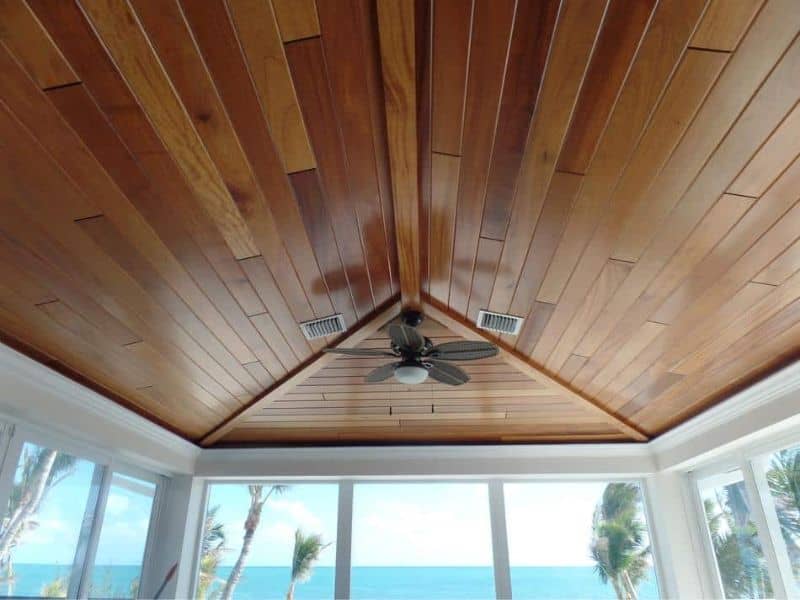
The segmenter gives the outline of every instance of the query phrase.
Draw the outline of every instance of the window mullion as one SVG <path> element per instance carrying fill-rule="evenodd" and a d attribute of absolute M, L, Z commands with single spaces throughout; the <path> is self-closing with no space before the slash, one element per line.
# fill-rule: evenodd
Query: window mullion
<path fill-rule="evenodd" d="M 95 464 L 91 490 L 87 501 L 69 583 L 69 598 L 84 598 L 88 597 L 91 573 L 101 529 L 104 512 L 113 473 L 109 467 Z"/>
<path fill-rule="evenodd" d="M 756 525 L 764 556 L 770 577 L 775 598 L 790 598 L 785 583 L 784 574 L 780 564 L 780 560 L 769 525 L 765 509 L 765 499 L 762 495 L 757 484 L 755 472 L 750 462 L 742 459 L 741 466 L 744 483 L 748 496 L 751 500 L 752 518 Z"/>
<path fill-rule="evenodd" d="M 760 510 L 763 510 L 766 531 L 776 558 L 776 565 L 780 573 L 781 580 L 788 597 L 797 597 L 798 593 L 788 552 L 783 537 L 774 502 L 773 502 L 766 476 L 766 461 L 762 459 L 756 459 L 748 464 L 748 471 L 752 471 L 753 483 L 756 492 L 755 497 L 760 505 Z"/>
<path fill-rule="evenodd" d="M 0 469 L 0 506 L 3 513 L 7 510 L 9 498 L 13 487 L 16 474 L 24 441 L 16 432 L 14 426 L 9 424 L 4 424 L 6 439 L 4 441 L 4 455 L 2 459 L 2 466 Z"/>
<path fill-rule="evenodd" d="M 343 480 L 339 482 L 338 495 L 338 509 L 335 567 L 335 593 L 334 597 L 338 600 L 346 600 L 350 598 L 351 560 L 352 528 L 353 502 L 353 480 Z"/>
<path fill-rule="evenodd" d="M 704 549 L 704 555 L 706 567 L 710 568 L 714 576 L 709 578 L 715 589 L 714 597 L 725 598 L 724 589 L 722 582 L 722 577 L 711 537 L 709 526 L 705 513 L 705 509 L 700 489 L 699 481 L 695 474 L 690 473 L 688 476 L 691 489 L 691 500 L 696 521 L 695 525 L 699 528 Z"/>
<path fill-rule="evenodd" d="M 496 598 L 500 600 L 511 599 L 512 595 L 508 542 L 503 482 L 498 480 L 493 480 L 488 483 L 489 491 L 490 519 L 492 540 L 493 564 Z"/>

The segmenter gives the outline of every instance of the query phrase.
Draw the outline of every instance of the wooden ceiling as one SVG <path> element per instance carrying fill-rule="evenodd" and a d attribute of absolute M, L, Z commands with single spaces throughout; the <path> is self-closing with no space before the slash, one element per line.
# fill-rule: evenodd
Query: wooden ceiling
<path fill-rule="evenodd" d="M 3 340 L 190 439 L 209 444 L 400 442 L 643 440 L 656 436 L 784 364 L 800 352 L 800 14 L 793 0 L 93 0 L 0 0 L 0 328 Z M 473 382 L 457 390 L 430 383 L 413 388 L 360 382 L 373 360 L 320 355 L 325 344 L 383 346 L 385 325 L 402 305 L 423 307 L 432 339 L 481 337 L 473 325 L 480 308 L 526 317 L 519 337 L 500 336 L 501 357 L 466 365 Z M 341 338 L 308 342 L 297 324 L 341 312 L 350 330 Z"/>

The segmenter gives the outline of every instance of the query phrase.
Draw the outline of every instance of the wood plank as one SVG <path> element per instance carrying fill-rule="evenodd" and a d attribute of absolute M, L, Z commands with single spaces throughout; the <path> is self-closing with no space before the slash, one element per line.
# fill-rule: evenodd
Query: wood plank
<path fill-rule="evenodd" d="M 528 134 L 543 76 L 558 12 L 560 0 L 547 0 L 538 2 L 524 2 L 517 5 L 496 127 L 487 183 L 480 237 L 504 241 L 509 220 L 514 193 Z"/>
<path fill-rule="evenodd" d="M 564 171 L 585 174 L 630 67 L 646 29 L 655 4 L 655 0 L 646 0 L 630 3 L 623 0 L 610 0 L 574 113 L 558 162 L 558 169 Z"/>
<path fill-rule="evenodd" d="M 233 126 L 252 165 L 255 176 L 263 195 L 248 221 L 282 293 L 298 318 L 303 320 L 332 313 L 332 305 L 326 290 L 318 285 L 321 278 L 320 270 L 304 228 L 297 204 L 274 147 L 266 133 L 268 129 L 253 90 L 249 74 L 240 51 L 240 47 L 222 2 L 196 2 L 187 0 L 182 6 L 222 98 L 229 108 Z M 266 197 L 268 206 L 263 205 Z"/>
<path fill-rule="evenodd" d="M 238 427 L 240 422 L 283 395 L 326 366 L 336 358 L 334 354 L 320 354 L 312 361 L 257 397 L 242 410 L 235 413 L 227 420 L 203 438 L 201 443 L 205 446 L 215 443 L 235 427 Z M 358 327 L 349 331 L 346 337 L 335 346 L 344 348 L 353 347 L 365 339 L 390 319 L 395 317 L 399 309 L 398 303 L 394 303 L 379 312 Z"/>
<path fill-rule="evenodd" d="M 267 0 L 228 0 L 227 4 L 246 58 L 252 78 L 268 122 L 271 135 L 287 173 L 315 168 L 316 164 L 291 78 L 272 3 Z M 301 18 L 306 4 L 310 3 L 316 23 L 316 13 L 312 0 L 293 3 L 301 9 L 296 14 Z M 279 3 L 286 19 L 291 23 L 293 11 L 287 9 L 285 4 Z"/>
<path fill-rule="evenodd" d="M 479 241 L 471 288 L 473 290 L 470 296 L 467 314 L 468 319 L 477 322 L 479 310 L 488 308 L 492 284 L 495 279 L 496 270 L 502 251 L 503 241 L 481 237 Z"/>
<path fill-rule="evenodd" d="M 699 48 L 731 52 L 735 50 L 740 40 L 760 8 L 764 4 L 764 0 L 737 0 L 733 2 L 726 0 L 712 0 L 701 22 L 691 40 L 691 46 Z"/>
<path fill-rule="evenodd" d="M 599 141 L 592 141 L 592 159 L 581 192 L 577 198 L 564 234 L 537 297 L 541 301 L 557 303 L 570 282 L 556 320 L 558 322 L 583 299 L 591 282 L 598 276 L 604 261 L 609 255 L 606 248 L 587 248 L 587 243 L 608 245 L 608 230 L 618 228 L 616 215 L 612 219 L 612 194 L 635 150 L 664 92 L 668 87 L 676 64 L 684 51 L 687 40 L 702 11 L 706 0 L 686 0 L 657 6 L 617 100 L 609 109 L 608 123 L 604 131 L 598 131 Z M 582 253 L 588 258 L 581 262 Z M 541 355 L 546 355 L 548 351 L 540 350 Z M 583 271 L 575 271 L 576 266 Z"/>
<path fill-rule="evenodd" d="M 532 351 L 545 329 L 552 315 L 556 308 L 556 305 L 542 302 L 534 301 L 531 309 L 525 321 L 518 337 L 514 342 L 515 348 L 523 354 L 528 355 Z"/>
<path fill-rule="evenodd" d="M 500 284 L 508 285 L 512 283 L 507 276 L 501 278 L 499 272 L 495 283 L 490 306 L 493 310 L 524 316 L 530 314 L 533 307 L 539 304 L 554 305 L 554 303 L 538 303 L 536 299 L 546 275 L 549 266 L 559 244 L 571 210 L 583 182 L 583 176 L 568 173 L 554 172 L 552 179 L 522 270 L 512 292 L 499 287 Z M 530 344 L 535 336 L 527 333 L 524 328 L 533 326 L 532 322 L 524 325 L 517 343 L 518 348 L 533 348 Z M 504 304 L 504 298 L 511 298 L 510 304 Z M 501 259 L 500 270 L 504 266 Z M 523 335 L 527 342 L 522 342 Z"/>
<path fill-rule="evenodd" d="M 280 29 L 283 42 L 290 42 L 296 40 L 320 35 L 320 27 L 314 0 L 271 0 Z"/>
<path fill-rule="evenodd" d="M 41 89 L 74 84 L 80 81 L 78 77 L 28 5 L 22 0 L 1 0 L 0 5 L 0 40 L 17 59 Z"/>
<path fill-rule="evenodd" d="M 692 183 L 702 168 L 703 176 L 701 183 L 723 180 L 726 187 L 738 174 L 744 164 L 726 159 L 726 164 L 719 164 L 724 155 L 717 148 L 736 118 L 746 108 L 751 115 L 757 108 L 748 103 L 757 89 L 762 105 L 766 102 L 764 88 L 758 89 L 790 44 L 800 24 L 786 4 L 775 0 L 765 5 L 708 96 L 690 128 L 650 188 L 647 202 L 634 218 L 627 223 L 625 232 L 614 255 L 629 260 L 639 258 L 657 231 L 663 231 L 671 210 L 677 205 L 689 188 L 698 189 L 700 183 Z M 771 87 L 785 99 L 796 99 L 779 79 L 790 75 L 786 72 L 792 59 L 784 57 L 780 62 L 784 67 L 770 76 Z M 759 137 L 740 149 L 749 152 L 748 159 L 767 135 L 760 133 Z M 782 111 L 778 120 L 770 120 L 767 134 L 771 132 L 792 106 L 794 102 Z M 716 149 L 715 160 L 707 165 L 704 164 Z M 706 202 L 719 194 L 705 194 Z M 729 134 L 723 143 L 732 148 Z M 744 129 L 744 122 L 739 118 L 738 129 Z"/>
<path fill-rule="evenodd" d="M 794 160 L 800 153 L 800 105 L 797 105 L 789 114 L 755 155 L 729 188 L 729 193 L 755 197 L 761 197 L 773 182 Z"/>
<path fill-rule="evenodd" d="M 569 358 L 567 359 L 559 372 L 559 377 L 566 382 L 571 382 L 574 377 L 587 361 L 589 357 L 582 356 L 575 354 L 571 354 Z"/>
<path fill-rule="evenodd" d="M 414 307 L 420 304 L 421 279 L 420 222 L 420 202 L 418 193 L 417 108 L 416 72 L 418 59 L 415 55 L 415 19 L 413 3 L 388 0 L 379 0 L 377 11 L 382 69 L 394 212 L 396 242 L 398 257 L 401 295 L 404 306 Z"/>
<path fill-rule="evenodd" d="M 432 149 L 434 153 L 457 156 L 461 154 L 464 101 L 472 21 L 473 3 L 460 0 L 439 0 L 433 4 L 432 95 Z"/>
<path fill-rule="evenodd" d="M 514 198 L 508 230 L 490 305 L 493 311 L 508 312 L 518 281 L 527 281 L 528 275 L 520 275 L 527 257 L 534 231 L 539 231 L 537 224 L 551 183 L 556 163 L 583 77 L 607 3 L 590 0 L 564 0 L 559 15 L 546 71 L 537 105 L 537 114 L 531 127 Z"/>
<path fill-rule="evenodd" d="M 354 205 L 361 229 L 365 255 L 375 305 L 382 304 L 392 295 L 391 267 L 387 245 L 395 241 L 387 239 L 379 189 L 371 112 L 374 106 L 367 78 L 369 63 L 366 57 L 370 49 L 361 33 L 371 24 L 362 22 L 365 17 L 359 9 L 360 0 L 318 0 L 317 8 L 323 33 L 322 43 L 331 89 L 335 113 L 339 120 L 346 163 L 350 203 Z"/>
<path fill-rule="evenodd" d="M 75 3 L 33 3 L 38 15 L 80 74 L 87 92 L 91 94 L 119 135 L 135 161 L 104 133 L 107 128 L 87 124 L 84 116 L 91 113 L 78 91 L 69 94 L 69 88 L 48 91 L 49 98 L 56 103 L 62 114 L 80 134 L 124 192 L 156 228 L 164 240 L 173 240 L 176 231 L 185 226 L 217 273 L 246 312 L 259 313 L 265 310 L 212 220 L 193 198 L 192 192 L 179 169 L 154 132 L 150 123 L 118 74 Z M 192 246 L 182 242 L 171 245 L 177 256 L 181 256 L 177 249 Z M 212 282 L 214 278 L 196 274 L 199 283 Z M 202 266 L 202 261 L 192 260 L 187 263 L 184 257 L 184 264 Z"/>
<path fill-rule="evenodd" d="M 707 214 L 675 254 L 648 286 L 645 294 L 629 308 L 625 318 L 619 325 L 620 332 L 625 329 L 624 336 L 617 337 L 616 333 L 604 342 L 600 335 L 596 335 L 596 328 L 604 314 L 587 333 L 582 342 L 585 348 L 593 349 L 592 358 L 582 371 L 580 378 L 587 381 L 596 374 L 602 366 L 613 358 L 621 344 L 625 344 L 634 331 L 649 319 L 653 318 L 653 314 L 686 277 L 699 265 L 712 250 L 740 221 L 752 204 L 752 199 L 727 195 L 723 195 Z"/>
<path fill-rule="evenodd" d="M 446 154 L 432 153 L 432 184 L 429 241 L 429 283 L 430 295 L 441 302 L 448 301 L 452 267 L 452 252 L 455 228 L 460 158 Z"/>
<path fill-rule="evenodd" d="M 786 87 L 792 66 L 791 54 L 787 54 L 751 102 L 742 88 L 746 79 L 751 95 L 769 70 L 761 63 L 751 64 L 747 54 L 737 52 L 731 60 L 669 162 L 672 166 L 664 169 L 659 177 L 661 187 L 651 188 L 658 197 L 668 187 L 678 185 L 691 187 L 666 222 L 659 227 L 656 239 L 652 242 L 606 310 L 587 333 L 602 341 L 623 321 L 630 322 L 630 308 L 688 236 L 710 207 L 748 160 L 755 144 L 766 138 L 790 108 Z M 790 34 L 780 17 L 780 5 L 771 10 L 769 5 L 761 13 L 742 43 L 742 48 L 756 47 L 764 52 L 769 51 L 776 60 L 780 56 Z M 710 137 L 720 140 L 735 119 L 736 123 L 693 184 L 689 179 L 703 166 L 696 162 L 705 153 L 696 151 L 700 145 L 707 149 Z M 688 171 L 672 167 L 681 163 L 687 164 Z M 738 113 L 746 105 L 746 110 L 737 121 Z M 719 120 L 726 112 L 727 120 Z"/>
<path fill-rule="evenodd" d="M 310 170 L 291 174 L 290 178 L 305 226 L 320 265 L 322 279 L 315 285 L 327 288 L 335 310 L 343 315 L 347 324 L 352 324 L 358 321 L 346 273 L 342 264 L 335 236 L 331 226 L 331 219 L 326 207 L 326 200 L 320 186 L 317 170 Z"/>
<path fill-rule="evenodd" d="M 581 351 L 580 337 L 583 333 L 594 321 L 608 301 L 629 274 L 633 265 L 619 261 L 609 260 L 590 289 L 584 301 L 575 313 L 572 321 L 564 333 L 554 346 L 553 352 L 546 358 L 545 365 L 551 372 L 559 372 L 569 357 L 572 350 Z"/>
<path fill-rule="evenodd" d="M 515 3 L 507 0 L 493 1 L 479 0 L 475 2 L 464 114 L 463 149 L 461 163 L 453 256 L 454 266 L 450 286 L 449 307 L 461 314 L 466 314 L 480 231 L 491 158 L 487 149 L 493 146 L 503 84 L 503 80 L 512 31 Z"/>
<path fill-rule="evenodd" d="M 177 97 L 152 48 L 128 6 L 105 0 L 100 2 L 81 3 L 82 8 L 113 58 L 117 67 L 130 86 L 164 142 L 184 172 L 197 198 L 203 202 L 205 208 L 214 218 L 236 257 L 243 258 L 259 254 L 257 247 L 236 202 L 229 192 L 206 151 L 193 125 Z M 243 205 L 242 210 L 247 211 L 249 206 Z"/>
<path fill-rule="evenodd" d="M 646 436 L 636 429 L 625 422 L 591 399 L 585 397 L 532 364 L 513 349 L 506 346 L 500 346 L 500 351 L 503 358 L 513 366 L 558 394 L 573 400 L 579 405 L 602 417 L 605 421 L 614 426 L 624 433 L 640 441 L 646 441 Z M 474 329 L 472 325 L 453 316 L 428 301 L 425 305 L 425 313 L 446 326 L 456 333 L 468 339 L 489 340 L 480 330 Z"/>
<path fill-rule="evenodd" d="M 796 241 L 759 273 L 753 279 L 754 282 L 778 286 L 782 284 L 793 274 L 800 268 L 800 240 Z"/>
<path fill-rule="evenodd" d="M 179 368 L 183 368 L 219 398 L 246 393 L 239 382 L 234 379 L 203 349 L 179 327 L 176 327 L 170 316 L 156 305 L 135 286 L 131 286 L 126 275 L 84 236 L 70 222 L 58 221 L 46 224 L 46 233 L 39 231 L 31 216 L 14 209 L 10 203 L 0 203 L 5 231 L 24 232 L 24 244 L 30 245 L 46 263 L 41 262 L 29 272 L 44 273 L 50 282 L 59 280 L 59 273 L 80 274 L 79 286 L 93 296 L 102 307 L 137 335 L 137 339 L 148 339 Z M 76 283 L 67 283 L 58 289 L 58 295 L 76 305 L 69 295 L 69 287 Z M 23 145 L 15 144 L 15 157 L 25 161 Z M 58 194 L 62 200 L 66 198 L 69 186 L 61 183 Z M 36 164 L 39 170 L 45 165 L 41 160 L 26 160 L 31 164 Z M 165 330 L 172 331 L 172 339 L 168 341 L 161 337 Z M 16 164 L 16 181 L 25 170 Z M 22 210 L 36 213 L 36 207 L 25 205 Z M 101 288 L 98 281 L 104 282 L 111 290 Z M 3 135 L 9 140 L 7 131 Z M 43 177 L 39 181 L 49 181 Z"/>
<path fill-rule="evenodd" d="M 373 310 L 373 297 L 364 255 L 363 232 L 359 227 L 356 212 L 350 200 L 350 193 L 340 131 L 338 126 L 320 39 L 314 38 L 292 43 L 286 47 L 287 56 L 310 137 L 317 158 L 318 170 L 338 247 L 351 289 L 357 316 L 362 318 Z"/>
<path fill-rule="evenodd" d="M 664 330 L 668 326 L 651 321 L 647 321 L 630 337 L 630 342 L 625 345 L 600 372 L 589 381 L 588 373 L 580 371 L 573 380 L 573 384 L 592 396 L 596 396 L 642 354 Z"/>

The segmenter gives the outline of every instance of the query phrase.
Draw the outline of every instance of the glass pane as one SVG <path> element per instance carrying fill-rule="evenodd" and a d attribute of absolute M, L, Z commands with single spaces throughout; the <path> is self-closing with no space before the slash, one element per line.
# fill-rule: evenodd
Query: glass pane
<path fill-rule="evenodd" d="M 152 483 L 114 473 L 112 479 L 105 508 L 89 589 L 89 597 L 94 598 L 137 598 L 138 589 L 156 486 Z"/>
<path fill-rule="evenodd" d="M 800 447 L 780 451 L 772 455 L 769 459 L 766 476 L 782 535 L 792 568 L 795 580 L 800 586 Z"/>
<path fill-rule="evenodd" d="M 766 598 L 772 596 L 772 589 L 756 526 L 751 518 L 751 503 L 746 491 L 741 472 L 737 470 L 700 482 L 700 490 L 708 529 L 725 597 L 729 599 L 738 598 Z"/>
<path fill-rule="evenodd" d="M 27 443 L 22 448 L 7 509 L 0 530 L 0 595 L 66 597 L 72 565 L 92 484 L 94 464 L 61 452 Z"/>
<path fill-rule="evenodd" d="M 354 486 L 351 591 L 352 599 L 485 599 L 494 597 L 494 584 L 488 492 L 486 484 L 459 483 L 399 484 L 361 484 Z"/>
<path fill-rule="evenodd" d="M 579 482 L 575 483 L 542 482 L 538 483 L 507 483 L 504 488 L 513 598 L 517 600 L 538 598 L 557 599 L 658 599 L 659 593 L 639 486 L 634 483 Z"/>
<path fill-rule="evenodd" d="M 243 599 L 305 600 L 332 599 L 334 594 L 335 540 L 337 530 L 338 484 L 304 484 L 285 486 L 271 485 L 215 484 L 209 487 L 209 497 L 201 544 L 201 553 L 196 597 L 206 599 L 225 597 Z"/>

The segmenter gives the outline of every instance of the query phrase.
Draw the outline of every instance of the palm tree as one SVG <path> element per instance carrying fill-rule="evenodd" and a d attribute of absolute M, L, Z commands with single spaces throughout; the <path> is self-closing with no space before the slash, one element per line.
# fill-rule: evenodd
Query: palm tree
<path fill-rule="evenodd" d="M 650 548 L 645 539 L 645 526 L 639 514 L 639 490 L 635 484 L 623 483 L 611 483 L 605 489 L 602 498 L 595 510 L 593 521 L 593 536 L 590 551 L 595 562 L 595 569 L 603 583 L 611 583 L 619 600 L 637 600 L 637 587 L 646 577 L 649 564 Z"/>
<path fill-rule="evenodd" d="M 3 570 L 6 579 L 10 580 L 12 576 L 12 550 L 18 543 L 24 532 L 36 526 L 35 517 L 42 503 L 51 489 L 73 472 L 76 462 L 76 458 L 50 449 L 33 446 L 24 446 L 18 471 L 18 480 L 14 483 L 10 495 L 7 515 L 0 526 L 0 566 Z"/>
<path fill-rule="evenodd" d="M 725 596 L 729 598 L 763 598 L 771 595 L 771 585 L 762 558 L 761 548 L 757 536 L 755 525 L 748 518 L 740 527 L 741 516 L 736 514 L 732 506 L 737 506 L 738 498 L 736 494 L 729 494 L 731 486 L 727 486 L 723 492 L 716 494 L 715 499 L 707 498 L 703 501 L 712 544 L 716 558 Z M 732 505 L 727 501 L 732 495 L 734 499 Z"/>
<path fill-rule="evenodd" d="M 767 480 L 774 501 L 778 519 L 790 559 L 796 573 L 800 568 L 800 449 L 779 451 L 772 458 L 770 468 L 767 473 Z"/>
<path fill-rule="evenodd" d="M 220 507 L 218 505 L 208 509 L 204 523 L 201 544 L 200 564 L 196 597 L 200 599 L 205 599 L 211 586 L 216 580 L 216 572 L 225 550 L 225 531 L 222 523 L 218 521 L 217 516 Z"/>
<path fill-rule="evenodd" d="M 297 583 L 301 583 L 309 580 L 310 578 L 313 565 L 318 559 L 321 552 L 330 545 L 322 542 L 321 535 L 315 534 L 306 536 L 299 528 L 295 533 L 295 540 L 292 564 L 291 579 L 287 593 L 286 600 L 293 600 L 295 587 Z"/>
<path fill-rule="evenodd" d="M 247 517 L 244 523 L 244 533 L 242 546 L 238 557 L 230 573 L 222 592 L 221 600 L 230 600 L 243 572 L 251 547 L 254 535 L 260 523 L 263 506 L 273 494 L 283 494 L 289 486 L 277 485 L 271 486 L 265 495 L 263 485 L 248 485 L 250 496 L 250 505 Z"/>

